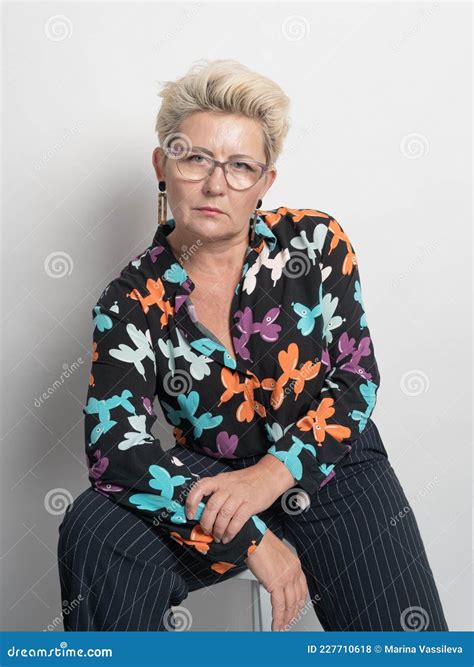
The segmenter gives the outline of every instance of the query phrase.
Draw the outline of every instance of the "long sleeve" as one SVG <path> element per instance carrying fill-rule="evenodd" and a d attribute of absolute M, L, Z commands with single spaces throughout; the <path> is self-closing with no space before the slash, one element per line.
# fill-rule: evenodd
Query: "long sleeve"
<path fill-rule="evenodd" d="M 206 535 L 200 529 L 199 520 L 208 498 L 204 497 L 193 520 L 188 520 L 185 513 L 186 494 L 199 477 L 176 457 L 163 450 L 159 440 L 151 435 L 151 428 L 156 419 L 153 404 L 157 382 L 156 360 L 147 318 L 138 300 L 129 297 L 134 285 L 130 279 L 119 276 L 104 291 L 93 309 L 93 331 L 92 362 L 84 414 L 85 446 L 89 467 L 89 479 L 92 486 L 115 502 L 166 532 L 199 560 L 206 559 L 211 568 L 221 573 L 234 566 L 244 564 L 245 560 L 258 546 L 266 529 L 265 523 L 256 515 L 250 518 L 231 542 L 224 544 L 215 542 L 212 535 Z"/>
<path fill-rule="evenodd" d="M 293 475 L 298 486 L 310 494 L 320 490 L 335 474 L 335 466 L 351 449 L 350 443 L 362 433 L 375 406 L 380 378 L 362 299 L 360 276 L 355 251 L 347 235 L 337 221 L 330 217 L 328 222 L 318 225 L 321 236 L 320 266 L 319 315 L 322 319 L 323 341 L 321 361 L 324 380 L 317 397 L 312 401 L 306 413 L 294 423 L 281 430 L 281 435 L 268 450 L 285 464 Z"/>

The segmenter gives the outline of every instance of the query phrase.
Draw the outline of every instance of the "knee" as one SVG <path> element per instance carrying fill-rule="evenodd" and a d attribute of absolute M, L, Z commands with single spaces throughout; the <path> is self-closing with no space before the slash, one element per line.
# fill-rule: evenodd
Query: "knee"
<path fill-rule="evenodd" d="M 68 505 L 58 528 L 59 535 L 58 544 L 58 554 L 60 558 L 64 558 L 68 553 L 75 551 L 84 535 L 88 535 L 100 525 L 99 519 L 103 510 L 103 502 L 99 494 L 90 487 L 89 487 L 78 496 Z"/>

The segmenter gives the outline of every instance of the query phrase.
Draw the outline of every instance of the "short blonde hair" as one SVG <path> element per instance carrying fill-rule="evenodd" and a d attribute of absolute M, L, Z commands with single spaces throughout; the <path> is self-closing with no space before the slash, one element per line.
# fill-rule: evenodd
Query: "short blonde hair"
<path fill-rule="evenodd" d="M 161 147 L 165 144 L 166 138 L 179 133 L 181 124 L 188 115 L 199 111 L 209 111 L 239 114 L 259 121 L 263 132 L 265 154 L 268 165 L 273 165 L 282 151 L 283 143 L 290 125 L 288 114 L 290 100 L 277 83 L 263 75 L 252 71 L 237 61 L 229 59 L 222 59 L 211 61 L 197 61 L 182 78 L 175 81 L 159 82 L 164 85 L 159 95 L 163 100 L 157 116 L 155 128 Z"/>

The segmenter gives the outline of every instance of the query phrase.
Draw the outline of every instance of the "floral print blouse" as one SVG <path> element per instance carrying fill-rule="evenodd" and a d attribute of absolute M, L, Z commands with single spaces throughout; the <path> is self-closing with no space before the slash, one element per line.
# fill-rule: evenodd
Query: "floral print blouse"
<path fill-rule="evenodd" d="M 253 238 L 249 242 L 241 276 L 234 292 L 229 323 L 237 361 L 211 331 L 197 321 L 191 297 L 195 285 L 185 270 L 187 255 L 175 257 L 166 239 L 176 226 L 173 219 L 158 227 L 151 244 L 135 258 L 106 286 L 93 309 L 92 364 L 84 413 L 85 445 L 92 487 L 157 526 L 220 574 L 240 564 L 258 547 L 267 525 L 255 514 L 229 543 L 222 544 L 200 530 L 199 520 L 205 505 L 204 498 L 195 517 L 189 521 L 185 513 L 186 493 L 198 478 L 175 456 L 169 455 L 150 431 L 156 417 L 152 404 L 156 395 L 178 444 L 210 457 L 225 459 L 272 454 L 290 470 L 297 488 L 314 495 L 337 474 L 337 465 L 351 450 L 351 443 L 364 429 L 375 405 L 380 379 L 363 302 L 356 254 L 345 231 L 331 215 L 317 210 L 280 208 L 258 212 Z"/>

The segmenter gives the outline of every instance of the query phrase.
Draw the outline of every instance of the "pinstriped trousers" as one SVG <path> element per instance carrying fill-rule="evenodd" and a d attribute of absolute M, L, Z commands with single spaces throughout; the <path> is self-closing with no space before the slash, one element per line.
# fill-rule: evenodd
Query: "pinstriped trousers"
<path fill-rule="evenodd" d="M 303 511 L 290 511 L 281 498 L 259 515 L 279 538 L 287 540 L 296 550 L 306 577 L 312 607 L 325 631 L 400 631 L 407 630 L 444 631 L 449 630 L 415 516 L 391 464 L 375 423 L 370 419 L 365 430 L 352 444 L 352 450 L 338 466 L 335 477 L 310 499 L 312 503 Z M 176 627 L 171 606 L 179 605 L 191 591 L 232 578 L 246 567 L 235 567 L 222 575 L 210 570 L 166 533 L 89 487 L 68 506 L 59 529 L 58 564 L 65 631 L 174 631 Z M 257 463 L 258 457 L 218 460 L 177 445 L 175 454 L 194 472 L 203 476 L 244 468 Z"/>

